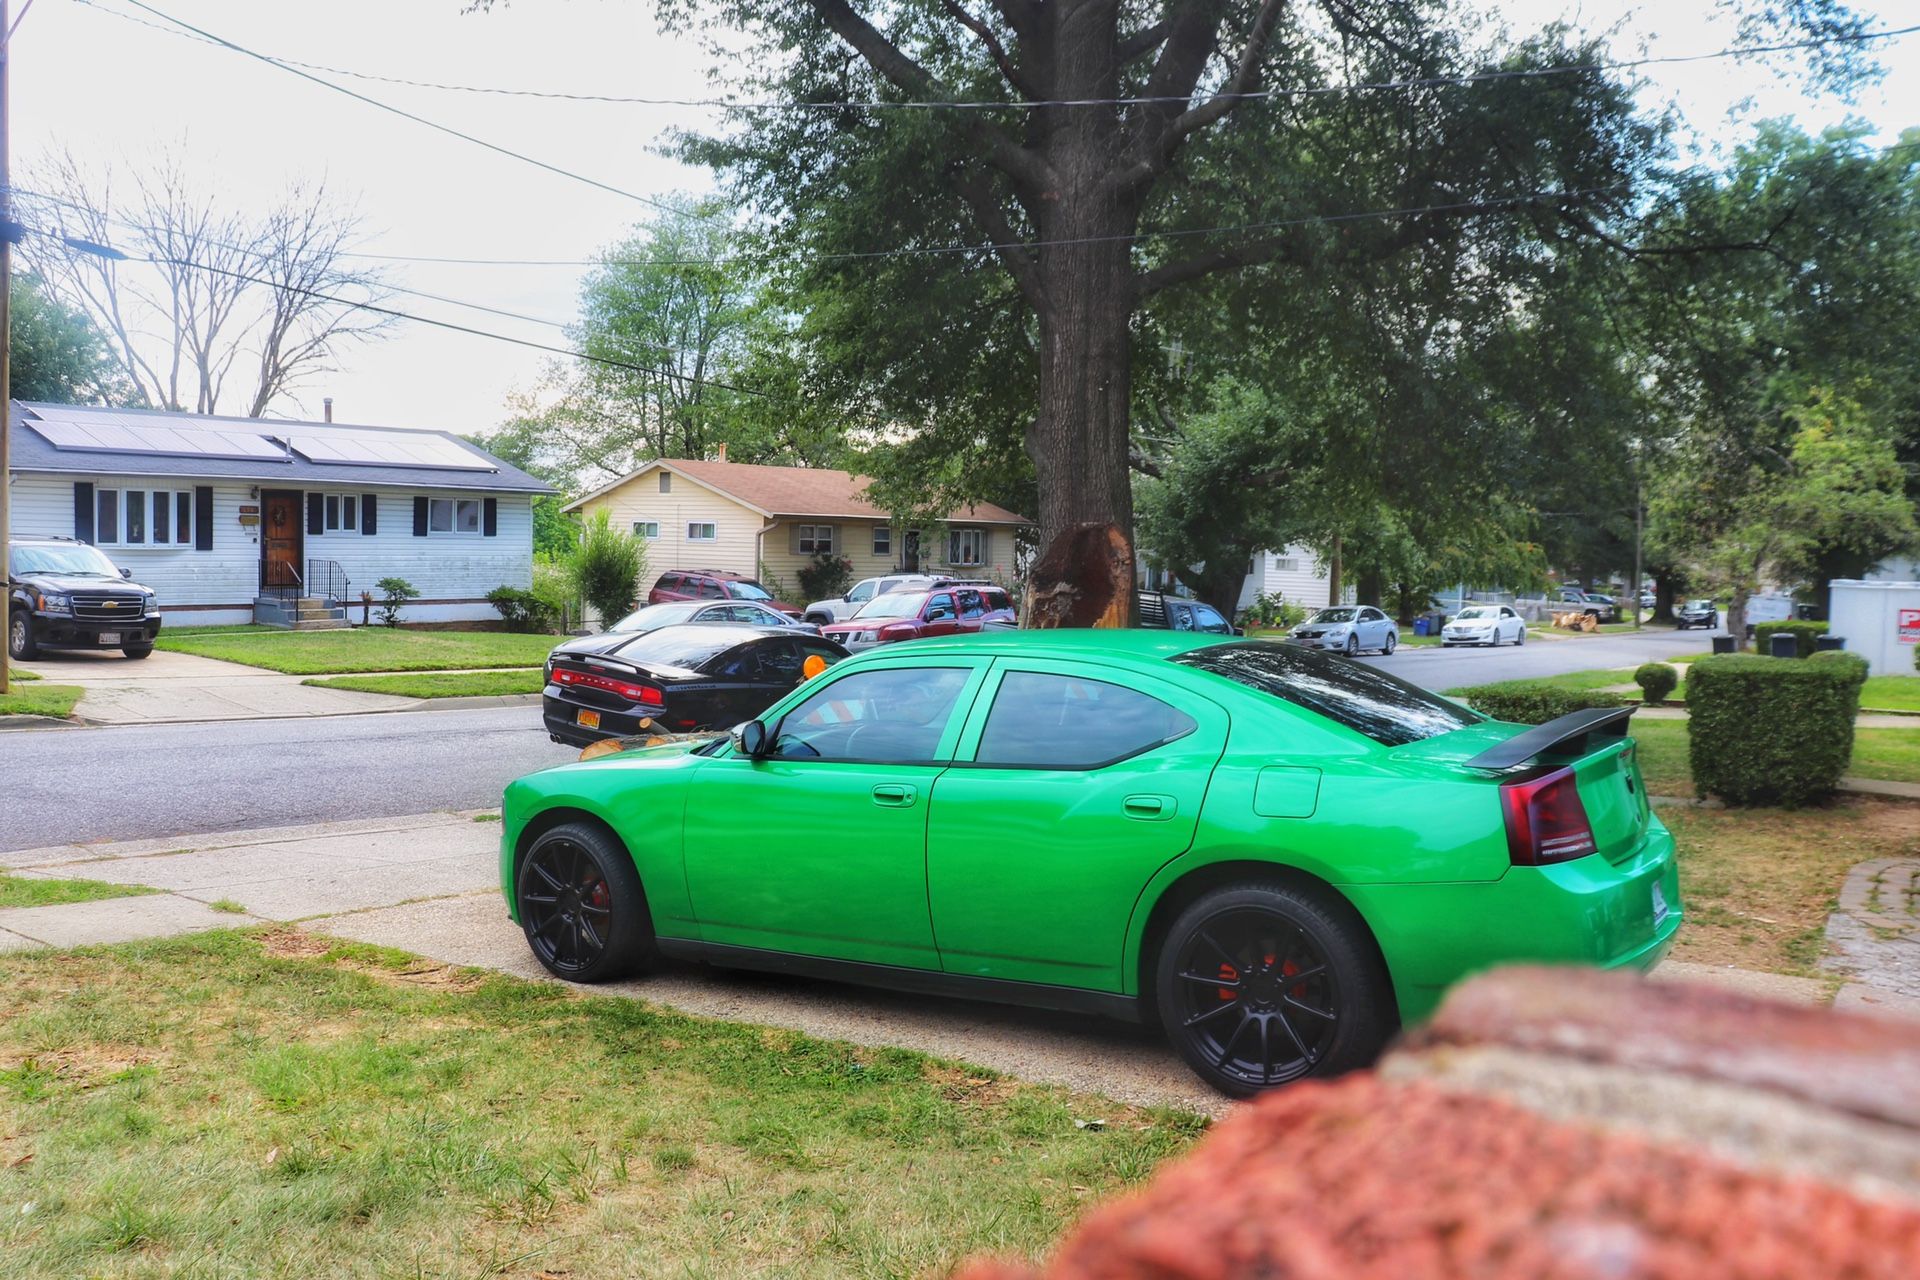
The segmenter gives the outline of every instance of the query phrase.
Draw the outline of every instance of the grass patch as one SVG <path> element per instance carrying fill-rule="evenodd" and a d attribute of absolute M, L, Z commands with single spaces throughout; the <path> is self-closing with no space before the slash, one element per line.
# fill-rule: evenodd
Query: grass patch
<path fill-rule="evenodd" d="M 1446 690 L 1445 695 L 1451 697 L 1463 696 L 1468 688 L 1487 691 L 1508 692 L 1546 686 L 1582 691 L 1598 690 L 1623 683 L 1631 683 L 1632 669 L 1584 671 L 1534 679 L 1525 678 Z"/>
<path fill-rule="evenodd" d="M 493 632 L 416 631 L 395 628 L 376 627 L 342 631 L 245 633 L 175 636 L 163 632 L 156 643 L 161 648 L 293 674 L 316 675 L 361 672 L 401 672 L 537 666 L 543 664 L 549 652 L 559 641 L 557 637 Z"/>
<path fill-rule="evenodd" d="M 83 695 L 85 690 L 78 686 L 39 683 L 30 688 L 14 688 L 0 696 L 0 715 L 27 715 L 65 718 L 71 715 L 74 707 Z"/>
<path fill-rule="evenodd" d="M 1687 722 L 1682 720 L 1646 720 L 1633 723 L 1630 732 L 1636 741 L 1641 770 L 1650 795 L 1694 796 L 1688 755 Z M 1860 728 L 1855 731 L 1853 755 L 1846 776 L 1884 781 L 1920 783 L 1920 727 L 1912 728 Z"/>
<path fill-rule="evenodd" d="M 218 931 L 163 941 L 0 957 L 0 1206 L 0 1253 L 18 1275 L 691 1275 L 896 1276 L 942 1274 L 978 1250 L 1036 1256 L 1093 1201 L 1137 1183 L 1199 1135 L 1202 1121 L 1011 1081 L 906 1051 L 861 1048 L 784 1031 L 696 1019 L 626 999 L 441 966 L 301 933 Z"/>
<path fill-rule="evenodd" d="M 207 904 L 210 910 L 225 914 L 245 914 L 245 907 L 235 900 L 227 898 L 220 898 Z"/>
<path fill-rule="evenodd" d="M 252 633 L 293 634 L 284 628 L 279 628 L 257 623 L 235 624 L 179 624 L 167 623 L 163 628 L 162 636 L 173 637 L 207 635 L 227 635 Z"/>
<path fill-rule="evenodd" d="M 1676 959 L 1742 967 L 1799 976 L 1828 977 L 1817 965 L 1825 950 L 1824 925 L 1849 870 L 1863 860 L 1920 855 L 1920 828 L 1911 805 L 1852 797 L 1819 810 L 1761 810 L 1663 809 L 1660 816 L 1676 837 L 1686 921 L 1672 953 Z"/>
<path fill-rule="evenodd" d="M 497 822 L 502 820 L 502 815 L 497 812 L 483 812 L 474 815 L 472 819 L 473 823 L 480 823 Z"/>
<path fill-rule="evenodd" d="M 1870 676 L 1862 687 L 1860 704 L 1863 709 L 1875 710 L 1920 712 L 1920 675 L 1912 676 Z"/>
<path fill-rule="evenodd" d="M 26 682 L 39 681 L 43 678 L 34 672 L 9 665 L 9 682 Z"/>
<path fill-rule="evenodd" d="M 139 885 L 124 885 L 85 879 L 47 879 L 0 874 L 0 908 L 28 908 L 154 894 L 162 891 Z"/>
<path fill-rule="evenodd" d="M 344 676 L 307 679 L 302 684 L 316 687 L 337 688 L 412 698 L 430 698 L 472 696 L 493 696 L 538 693 L 545 687 L 542 667 L 525 670 L 445 673 L 418 673 L 366 676 Z"/>

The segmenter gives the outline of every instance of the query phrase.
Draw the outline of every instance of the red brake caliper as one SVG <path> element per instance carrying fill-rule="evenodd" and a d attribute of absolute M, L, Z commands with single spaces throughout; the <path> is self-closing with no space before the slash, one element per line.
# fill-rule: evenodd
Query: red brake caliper
<path fill-rule="evenodd" d="M 1229 963 L 1222 962 L 1218 975 L 1222 981 L 1230 982 L 1237 981 L 1239 976 L 1237 969 Z M 1232 1001 L 1235 997 L 1235 992 L 1225 987 L 1217 989 L 1218 996 L 1223 1001 Z"/>
<path fill-rule="evenodd" d="M 1281 972 L 1283 976 L 1291 976 L 1299 972 L 1299 967 L 1293 960 L 1289 960 L 1281 966 Z M 1288 994 L 1297 999 L 1304 999 L 1304 984 L 1297 984 L 1289 988 Z"/>

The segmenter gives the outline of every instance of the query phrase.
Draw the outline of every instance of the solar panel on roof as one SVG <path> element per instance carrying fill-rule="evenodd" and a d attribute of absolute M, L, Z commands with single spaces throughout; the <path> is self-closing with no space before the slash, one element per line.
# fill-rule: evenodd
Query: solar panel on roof
<path fill-rule="evenodd" d="M 58 419 L 25 419 L 25 424 L 58 450 L 81 452 L 116 452 L 164 456 L 290 462 L 283 447 L 258 432 L 234 431 L 203 432 L 198 429 L 168 426 L 149 417 L 129 414 L 74 416 Z"/>
<path fill-rule="evenodd" d="M 309 433 L 287 432 L 285 437 L 292 448 L 311 463 L 326 465 L 394 466 L 481 471 L 496 470 L 489 461 L 452 440 L 427 433 L 380 433 L 335 429 Z"/>

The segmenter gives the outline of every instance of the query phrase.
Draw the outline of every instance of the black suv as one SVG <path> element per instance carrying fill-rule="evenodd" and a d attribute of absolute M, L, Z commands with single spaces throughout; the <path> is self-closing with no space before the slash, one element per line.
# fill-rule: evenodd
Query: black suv
<path fill-rule="evenodd" d="M 149 656 L 161 624 L 156 594 L 149 588 L 127 581 L 131 572 L 117 567 L 98 549 L 70 537 L 16 535 L 10 541 L 8 584 L 8 647 L 14 660 L 31 660 L 42 648 L 61 649 L 119 648 L 129 659 Z"/>

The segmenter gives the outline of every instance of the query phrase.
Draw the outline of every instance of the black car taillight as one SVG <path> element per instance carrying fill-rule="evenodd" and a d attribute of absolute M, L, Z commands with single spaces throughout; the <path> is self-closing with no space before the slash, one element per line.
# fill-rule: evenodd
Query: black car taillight
<path fill-rule="evenodd" d="M 555 683 L 563 686 L 589 688 L 613 693 L 632 703 L 654 706 L 664 706 L 663 690 L 653 685 L 638 684 L 598 674 L 563 669 L 554 670 L 552 678 Z"/>
<path fill-rule="evenodd" d="M 1502 784 L 1501 793 L 1511 860 L 1515 866 L 1538 866 L 1573 860 L 1595 852 L 1597 846 L 1572 768 L 1560 768 L 1551 772 Z"/>

